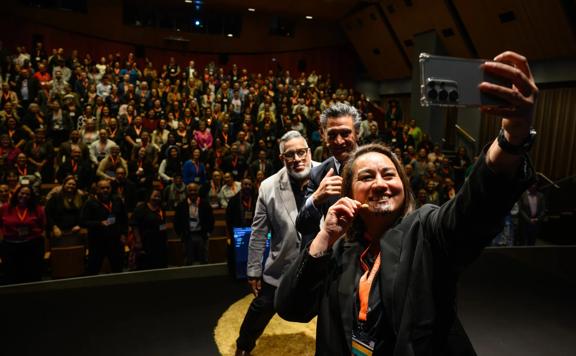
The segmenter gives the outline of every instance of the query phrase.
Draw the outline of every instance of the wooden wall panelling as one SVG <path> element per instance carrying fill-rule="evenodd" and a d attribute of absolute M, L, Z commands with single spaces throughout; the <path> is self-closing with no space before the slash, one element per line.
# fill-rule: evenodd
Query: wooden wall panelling
<path fill-rule="evenodd" d="M 478 0 L 474 1 L 462 0 L 452 0 L 456 7 L 478 52 L 479 56 L 485 58 L 490 58 L 507 49 L 512 49 L 525 55 L 532 60 L 570 58 L 576 57 L 576 40 L 566 14 L 560 0 L 549 0 L 545 1 L 537 0 Z M 500 17 L 511 17 L 516 19 L 502 23 Z"/>
<path fill-rule="evenodd" d="M 371 79 L 378 80 L 407 78 L 411 75 L 411 71 L 403 56 L 396 45 L 393 37 L 380 14 L 380 9 L 375 5 L 371 5 L 348 16 L 340 22 L 349 40 L 355 48 L 363 63 L 367 69 Z"/>
<path fill-rule="evenodd" d="M 442 40 L 444 47 L 449 55 L 461 57 L 469 57 L 472 55 L 468 49 L 461 33 L 444 0 L 413 1 L 409 7 L 406 1 L 402 0 L 383 1 L 381 4 L 382 8 L 390 22 L 394 31 L 400 40 L 410 59 L 416 58 L 417 54 L 413 53 L 414 47 L 406 44 L 409 41 L 413 41 L 415 34 L 426 32 L 432 30 L 436 31 Z"/>

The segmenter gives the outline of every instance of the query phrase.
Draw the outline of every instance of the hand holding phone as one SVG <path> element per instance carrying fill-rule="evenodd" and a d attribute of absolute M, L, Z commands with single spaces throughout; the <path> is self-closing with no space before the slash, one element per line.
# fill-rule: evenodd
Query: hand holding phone
<path fill-rule="evenodd" d="M 482 59 L 471 59 L 433 55 L 426 53 L 421 53 L 419 57 L 420 70 L 421 106 L 457 107 L 477 107 L 482 106 L 503 107 L 510 106 L 507 102 L 500 98 L 480 91 L 479 86 L 481 82 L 488 82 L 507 87 L 511 87 L 511 81 L 485 72 L 481 65 L 489 61 Z"/>

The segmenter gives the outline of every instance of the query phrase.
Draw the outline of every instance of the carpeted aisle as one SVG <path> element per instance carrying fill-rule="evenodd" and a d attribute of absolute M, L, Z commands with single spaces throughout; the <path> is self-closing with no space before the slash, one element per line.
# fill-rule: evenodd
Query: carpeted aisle
<path fill-rule="evenodd" d="M 259 339 L 255 348 L 251 354 L 255 356 L 263 355 L 298 355 L 303 356 L 314 355 L 315 345 L 316 317 L 308 324 L 288 322 L 283 320 L 276 314 L 266 328 L 263 335 Z M 238 336 L 239 329 L 254 295 L 250 294 L 231 305 L 221 316 L 214 331 L 214 336 L 216 344 L 221 355 L 226 356 L 230 356 L 234 355 L 236 345 L 235 341 Z"/>

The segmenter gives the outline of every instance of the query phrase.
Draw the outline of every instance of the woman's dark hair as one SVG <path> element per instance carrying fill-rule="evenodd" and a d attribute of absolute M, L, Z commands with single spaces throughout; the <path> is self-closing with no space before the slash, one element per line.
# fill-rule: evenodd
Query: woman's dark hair
<path fill-rule="evenodd" d="M 8 139 L 9 147 L 12 148 L 14 147 L 14 144 L 12 138 L 7 134 L 1 134 L 0 137 L 0 142 L 3 138 L 7 138 Z"/>
<path fill-rule="evenodd" d="M 177 173 L 182 171 L 182 166 L 183 164 L 180 153 L 180 149 L 175 145 L 173 145 L 168 147 L 165 151 L 166 163 L 165 171 L 168 176 L 174 177 Z M 174 148 L 177 152 L 177 157 L 175 158 L 171 157 L 170 153 Z"/>
<path fill-rule="evenodd" d="M 35 193 L 31 186 L 27 185 L 21 185 L 17 187 L 17 188 L 10 199 L 10 206 L 11 208 L 15 208 L 18 204 L 18 195 L 22 189 L 26 188 L 30 190 L 30 197 L 28 202 L 27 207 L 29 210 L 33 210 L 36 208 L 37 204 L 37 198 Z"/>
<path fill-rule="evenodd" d="M 342 171 L 342 176 L 343 180 L 342 185 L 342 197 L 352 197 L 352 184 L 354 179 L 353 174 L 355 162 L 363 155 L 374 152 L 382 154 L 390 158 L 394 165 L 402 182 L 404 194 L 403 210 L 401 216 L 405 216 L 415 209 L 415 200 L 412 191 L 409 179 L 405 172 L 401 163 L 391 149 L 381 144 L 374 143 L 369 145 L 360 146 L 352 153 Z M 352 240 L 361 229 L 358 225 L 359 219 L 357 219 L 348 234 L 347 239 Z"/>
<path fill-rule="evenodd" d="M 73 208 L 80 209 L 82 206 L 84 202 L 84 197 L 82 193 L 81 194 L 79 190 L 77 185 L 71 204 L 69 203 L 67 199 L 63 199 L 64 208 L 69 209 L 73 207 Z M 63 196 L 64 192 L 64 186 L 68 181 L 72 180 L 78 185 L 78 181 L 75 176 L 71 175 L 67 175 L 64 179 L 61 186 L 60 195 Z"/>
<path fill-rule="evenodd" d="M 148 202 L 149 201 L 151 197 L 154 192 L 159 192 L 162 200 L 161 203 L 162 205 L 163 203 L 163 190 L 158 187 L 153 187 L 146 195 L 146 202 Z"/>

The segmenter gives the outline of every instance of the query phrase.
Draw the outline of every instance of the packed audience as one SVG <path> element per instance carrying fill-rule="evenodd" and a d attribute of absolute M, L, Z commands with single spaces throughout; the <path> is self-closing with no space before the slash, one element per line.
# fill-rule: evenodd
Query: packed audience
<path fill-rule="evenodd" d="M 398 101 L 392 100 L 383 108 L 370 103 L 365 96 L 332 81 L 330 73 L 298 73 L 294 77 L 290 71 L 251 73 L 233 63 L 228 69 L 211 63 L 199 69 L 193 60 L 179 64 L 172 57 L 160 66 L 147 60 L 139 62 L 133 54 L 111 54 L 95 59 L 88 52 L 82 56 L 75 50 L 54 49 L 49 56 L 39 42 L 30 54 L 22 45 L 15 53 L 2 58 L 2 83 L 0 99 L 0 211 L 3 239 L 2 260 L 7 283 L 38 280 L 42 277 L 44 252 L 51 247 L 78 241 L 88 241 L 88 274 L 99 273 L 104 257 L 108 257 L 112 271 L 118 272 L 128 268 L 160 268 L 166 266 L 166 212 L 175 212 L 174 230 L 185 240 L 187 264 L 207 262 L 205 242 L 214 224 L 212 209 L 226 209 L 235 196 L 255 198 L 260 182 L 281 168 L 276 140 L 289 130 L 297 130 L 307 139 L 315 161 L 321 161 L 329 155 L 322 144 L 319 122 L 321 112 L 335 102 L 346 102 L 358 108 L 364 117 L 359 133 L 360 143 L 382 142 L 392 147 L 404 165 L 419 204 L 440 204 L 453 197 L 465 178 L 472 160 L 462 147 L 451 158 L 416 125 L 416 121 L 404 115 Z M 185 225 L 187 212 L 196 214 L 199 226 Z M 249 221 L 234 222 L 249 227 Z M 126 250 L 133 252 L 126 261 Z M 248 198 L 238 198 L 243 205 Z"/>

